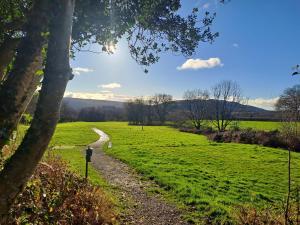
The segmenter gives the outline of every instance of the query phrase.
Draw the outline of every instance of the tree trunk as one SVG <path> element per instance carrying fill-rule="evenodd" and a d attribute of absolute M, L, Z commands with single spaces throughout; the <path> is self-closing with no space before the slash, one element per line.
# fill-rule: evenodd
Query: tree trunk
<path fill-rule="evenodd" d="M 48 4 L 49 0 L 41 0 L 35 2 L 32 10 L 31 17 L 26 27 L 27 35 L 21 40 L 17 53 L 14 65 L 7 78 L 0 87 L 0 150 L 8 140 L 16 126 L 16 121 L 19 121 L 21 114 L 25 110 L 29 92 L 30 86 L 36 75 L 37 70 L 41 69 L 42 61 L 42 55 L 41 53 L 45 40 L 43 33 L 48 30 L 48 16 L 49 18 Z"/>
<path fill-rule="evenodd" d="M 1 44 L 0 49 L 0 83 L 1 83 L 5 76 L 5 70 L 8 66 L 11 63 L 16 51 L 16 48 L 20 40 L 19 38 L 8 38 Z"/>
<path fill-rule="evenodd" d="M 51 22 L 50 35 L 44 79 L 38 102 L 37 108 L 32 123 L 21 144 L 13 156 L 8 161 L 0 174 L 0 218 L 7 217 L 9 209 L 17 195 L 21 192 L 27 181 L 33 173 L 38 163 L 42 157 L 47 147 L 54 132 L 59 116 L 59 110 L 66 86 L 68 81 L 72 76 L 71 69 L 69 63 L 69 54 L 72 20 L 74 8 L 75 0 L 52 0 L 55 7 L 53 21 Z"/>

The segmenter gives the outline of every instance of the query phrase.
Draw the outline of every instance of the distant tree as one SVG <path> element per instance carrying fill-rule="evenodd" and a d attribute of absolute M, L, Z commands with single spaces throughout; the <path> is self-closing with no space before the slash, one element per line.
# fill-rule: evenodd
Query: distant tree
<path fill-rule="evenodd" d="M 155 117 L 155 113 L 153 105 L 154 105 L 153 102 L 152 98 L 151 98 L 147 100 L 145 100 L 145 121 L 146 119 L 145 123 L 148 125 L 152 125 L 156 118 Z"/>
<path fill-rule="evenodd" d="M 177 109 L 170 111 L 168 114 L 167 120 L 172 122 L 172 123 L 175 127 L 182 128 L 186 125 L 186 123 L 189 119 L 185 110 L 181 109 Z"/>
<path fill-rule="evenodd" d="M 105 121 L 126 121 L 126 113 L 124 109 L 112 106 L 101 106 L 103 107 L 98 107 L 97 110 L 102 112 L 105 116 Z"/>
<path fill-rule="evenodd" d="M 228 126 L 234 119 L 234 112 L 238 105 L 242 101 L 241 90 L 241 89 L 237 83 L 229 80 L 224 80 L 226 81 L 221 81 L 221 82 L 212 87 L 212 96 L 214 100 L 215 107 L 214 112 L 214 114 L 212 118 L 212 121 L 216 128 L 221 132 L 225 131 Z"/>
<path fill-rule="evenodd" d="M 152 97 L 153 107 L 154 110 L 157 115 L 158 119 L 160 123 L 160 124 L 164 124 L 166 120 L 166 117 L 168 113 L 168 108 L 170 104 L 172 101 L 172 96 L 167 94 L 157 94 Z"/>
<path fill-rule="evenodd" d="M 59 122 L 72 122 L 77 120 L 78 116 L 78 112 L 74 109 L 66 102 L 63 101 L 61 106 L 60 113 L 60 118 Z"/>
<path fill-rule="evenodd" d="M 199 89 L 194 89 L 196 90 L 189 90 L 185 92 L 183 97 L 185 106 L 185 109 L 188 117 L 191 121 L 196 129 L 200 129 L 204 121 L 208 116 L 208 108 L 209 92 L 207 91 L 203 91 Z"/>
<path fill-rule="evenodd" d="M 299 121 L 300 117 L 300 85 L 296 85 L 291 88 L 287 88 L 282 95 L 281 95 L 276 104 L 276 109 L 286 115 L 288 115 L 289 118 L 293 118 L 295 120 Z"/>
<path fill-rule="evenodd" d="M 88 107 L 81 109 L 78 116 L 78 120 L 82 121 L 91 122 L 100 122 L 105 121 L 105 115 L 103 111 L 101 108 L 91 107 Z"/>
<path fill-rule="evenodd" d="M 145 125 L 146 113 L 146 109 L 147 107 L 144 99 L 142 98 L 136 98 L 136 99 L 128 101 L 126 105 L 126 107 L 128 118 L 129 123 L 135 125 Z"/>

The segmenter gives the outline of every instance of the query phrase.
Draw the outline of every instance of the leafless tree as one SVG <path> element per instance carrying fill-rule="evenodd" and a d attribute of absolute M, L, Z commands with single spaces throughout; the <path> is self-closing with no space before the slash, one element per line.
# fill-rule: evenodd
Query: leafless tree
<path fill-rule="evenodd" d="M 289 224 L 289 211 L 290 207 L 291 189 L 291 151 L 295 151 L 299 142 L 300 127 L 298 122 L 300 117 L 299 118 L 300 112 L 300 85 L 295 85 L 294 87 L 286 89 L 279 99 L 276 104 L 276 109 L 281 112 L 282 118 L 281 129 L 281 133 L 284 139 L 289 147 L 288 160 L 288 190 L 286 202 L 285 213 L 285 224 Z M 297 218 L 299 216 L 297 213 Z"/>
<path fill-rule="evenodd" d="M 162 124 L 164 124 L 166 120 L 166 117 L 168 112 L 168 108 L 172 100 L 172 96 L 167 94 L 157 94 L 152 97 L 153 107 L 158 117 L 159 122 Z"/>
<path fill-rule="evenodd" d="M 208 104 L 207 100 L 209 100 L 209 92 L 206 90 L 203 91 L 199 89 L 194 89 L 196 90 L 189 90 L 185 92 L 183 97 L 184 99 L 185 107 L 188 118 L 190 119 L 196 129 L 200 129 L 205 119 L 207 118 L 208 114 Z"/>
<path fill-rule="evenodd" d="M 300 85 L 296 85 L 291 88 L 287 88 L 284 92 L 280 97 L 276 104 L 276 109 L 279 111 L 283 112 L 285 118 L 287 117 L 292 118 L 298 121 L 299 121 L 300 117 Z"/>
<path fill-rule="evenodd" d="M 215 85 L 212 89 L 212 93 L 214 101 L 215 106 L 214 115 L 212 118 L 213 124 L 217 127 L 218 131 L 222 132 L 225 131 L 228 126 L 234 119 L 234 112 L 239 104 L 240 103 L 242 102 L 242 98 L 241 89 L 239 85 L 236 82 L 228 80 L 225 80 Z"/>

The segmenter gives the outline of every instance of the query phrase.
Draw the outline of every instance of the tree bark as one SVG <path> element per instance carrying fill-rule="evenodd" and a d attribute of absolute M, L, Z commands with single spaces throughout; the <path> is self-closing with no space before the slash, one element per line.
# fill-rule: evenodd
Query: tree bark
<path fill-rule="evenodd" d="M 49 0 L 41 0 L 35 2 L 32 11 L 31 16 L 25 29 L 27 34 L 21 41 L 17 51 L 16 59 L 12 69 L 8 75 L 7 78 L 0 87 L 0 151 L 11 135 L 17 124 L 23 111 L 25 110 L 28 96 L 31 93 L 27 91 L 33 87 L 30 87 L 37 71 L 41 68 L 42 62 L 42 56 L 41 52 L 46 39 L 43 34 L 44 32 L 48 30 L 48 21 L 49 17 L 48 4 Z"/>
<path fill-rule="evenodd" d="M 34 171 L 38 163 L 42 157 L 54 132 L 59 116 L 59 110 L 66 86 L 72 75 L 71 69 L 69 63 L 69 54 L 73 12 L 74 10 L 75 0 L 52 0 L 56 8 L 53 20 L 50 27 L 50 36 L 47 55 L 47 59 L 43 83 L 38 102 L 37 108 L 31 125 L 21 144 L 13 156 L 9 160 L 0 174 L 0 215 L 3 219 L 8 213 L 9 209 L 17 195 L 21 192 L 23 187 Z"/>
<path fill-rule="evenodd" d="M 8 38 L 1 44 L 0 49 L 0 83 L 1 83 L 5 76 L 5 70 L 12 61 L 16 51 L 16 48 L 20 40 L 19 38 Z"/>

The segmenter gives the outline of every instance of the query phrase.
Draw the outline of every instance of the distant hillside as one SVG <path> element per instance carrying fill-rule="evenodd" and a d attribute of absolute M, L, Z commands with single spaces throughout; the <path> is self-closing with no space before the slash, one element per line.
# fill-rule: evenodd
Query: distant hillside
<path fill-rule="evenodd" d="M 78 111 L 82 109 L 82 108 L 93 107 L 110 107 L 123 108 L 124 106 L 124 102 L 113 101 L 103 100 L 99 100 L 87 99 L 69 98 L 69 97 L 63 99 L 63 102 L 68 104 L 69 106 Z"/>
<path fill-rule="evenodd" d="M 231 103 L 236 105 L 234 106 L 237 117 L 237 118 L 247 120 L 278 120 L 279 116 L 277 112 L 266 110 L 261 108 L 248 105 L 244 105 L 236 103 Z M 115 107 L 120 109 L 124 108 L 125 104 L 124 102 L 115 101 L 101 100 L 85 99 L 69 98 L 65 98 L 64 97 L 63 102 L 67 103 L 69 106 L 78 111 L 79 111 L 84 108 L 91 107 Z M 178 100 L 173 102 L 171 106 L 171 111 L 174 110 L 180 110 L 184 108 L 184 101 L 182 100 Z M 209 108 L 213 109 L 214 105 L 214 101 L 216 100 L 208 100 L 209 102 Z"/>
<path fill-rule="evenodd" d="M 98 100 L 90 99 L 86 99 L 72 98 L 68 97 L 63 99 L 63 101 L 76 110 L 80 110 L 80 109 L 88 107 L 99 107 L 108 106 L 112 107 L 113 106 L 119 108 L 123 108 L 125 103 L 123 102 L 118 101 Z M 255 113 L 255 112 L 259 113 L 266 112 L 273 112 L 264 109 L 253 106 L 248 105 L 244 105 L 236 103 L 233 103 L 237 105 L 234 107 L 236 111 L 243 112 L 251 112 Z M 178 100 L 173 102 L 173 107 L 179 108 L 183 108 L 183 100 Z M 214 100 L 209 100 L 211 105 L 214 103 Z"/>
<path fill-rule="evenodd" d="M 230 106 L 234 108 L 234 111 L 237 119 L 242 120 L 279 120 L 280 118 L 279 114 L 277 112 L 263 109 L 258 107 L 236 103 L 229 103 L 231 104 L 235 104 Z M 183 100 L 179 100 L 174 102 L 173 106 L 173 110 L 179 109 L 183 109 L 184 107 L 184 102 Z M 214 111 L 213 110 L 215 106 L 215 100 L 208 100 L 208 107 L 210 111 Z"/>
<path fill-rule="evenodd" d="M 247 112 L 256 113 L 260 113 L 273 112 L 264 109 L 253 106 L 240 104 L 238 103 L 231 103 L 229 104 L 234 104 L 234 107 L 235 111 L 240 112 Z M 178 100 L 173 103 L 175 104 L 174 106 L 178 108 L 183 108 L 184 106 L 184 100 Z M 216 100 L 207 100 L 209 101 L 208 105 L 210 108 L 214 107 L 215 104 L 214 104 Z"/>

